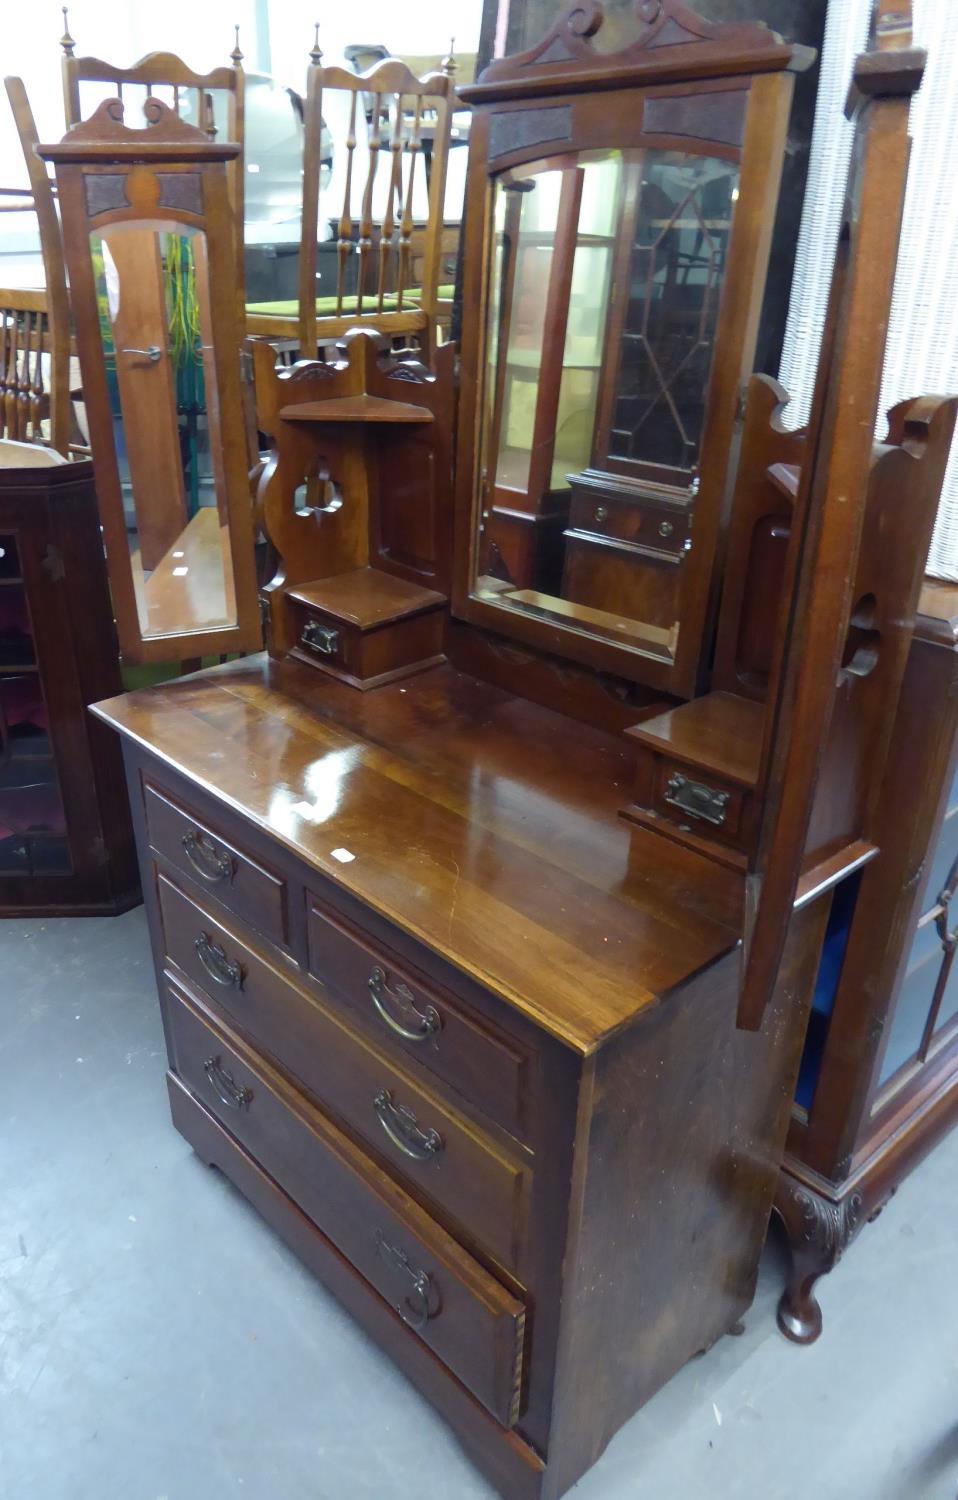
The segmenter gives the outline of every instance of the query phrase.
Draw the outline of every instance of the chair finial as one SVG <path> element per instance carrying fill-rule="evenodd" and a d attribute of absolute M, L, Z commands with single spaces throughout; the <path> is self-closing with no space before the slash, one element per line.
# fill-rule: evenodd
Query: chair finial
<path fill-rule="evenodd" d="M 442 73 L 451 78 L 453 77 L 458 70 L 458 63 L 455 57 L 455 37 L 453 36 L 450 40 L 449 54 L 443 58 L 440 65 Z"/>
<path fill-rule="evenodd" d="M 75 47 L 75 41 L 69 31 L 68 16 L 68 7 L 63 5 L 62 12 L 64 23 L 64 33 L 60 40 L 60 44 L 66 57 L 74 57 Z"/>
<path fill-rule="evenodd" d="M 319 36 L 320 22 L 314 22 L 315 30 L 313 46 L 309 54 L 312 65 L 319 66 L 323 55 L 319 41 Z"/>
<path fill-rule="evenodd" d="M 244 55 L 240 47 L 239 38 L 240 28 L 239 24 L 235 24 L 234 30 L 235 34 L 235 39 L 234 48 L 230 54 L 234 67 L 239 68 L 243 60 Z"/>

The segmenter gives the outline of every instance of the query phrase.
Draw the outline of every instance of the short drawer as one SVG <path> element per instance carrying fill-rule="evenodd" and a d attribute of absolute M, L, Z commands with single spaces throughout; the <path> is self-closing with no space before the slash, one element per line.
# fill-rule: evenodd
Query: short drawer
<path fill-rule="evenodd" d="M 234 1024 L 382 1157 L 413 1191 L 453 1217 L 470 1237 L 511 1270 L 517 1266 L 524 1238 L 532 1166 L 501 1151 L 493 1140 L 450 1107 L 440 1097 L 396 1068 L 318 1001 L 290 983 L 290 979 L 160 874 L 159 895 L 168 956 L 183 974 L 229 1016 Z"/>
<path fill-rule="evenodd" d="M 687 511 L 654 504 L 644 497 L 624 497 L 614 491 L 586 490 L 574 486 L 568 524 L 570 530 L 641 545 L 656 551 L 682 553 L 689 533 L 689 517 Z"/>
<path fill-rule="evenodd" d="M 743 814 L 745 795 L 740 787 L 701 777 L 696 770 L 661 759 L 656 767 L 655 786 L 655 808 L 673 821 L 687 824 L 694 831 L 704 836 L 718 835 L 733 839 L 739 835 Z"/>
<path fill-rule="evenodd" d="M 371 1161 L 237 1037 L 223 1033 L 171 988 L 167 1002 L 176 1073 L 193 1094 L 213 1113 L 315 1223 L 373 1288 L 394 1307 L 414 1336 L 421 1338 L 501 1424 L 512 1427 L 518 1416 L 524 1337 L 524 1307 Z"/>
<path fill-rule="evenodd" d="M 146 783 L 143 789 L 150 846 L 191 879 L 197 882 L 226 907 L 272 941 L 284 947 L 289 942 L 286 882 L 263 867 L 237 844 L 206 822 L 198 820 L 156 787 Z"/>
<path fill-rule="evenodd" d="M 525 1107 L 531 1086 L 532 1060 L 511 1037 L 493 1033 L 366 940 L 346 928 L 326 909 L 313 900 L 308 911 L 308 959 L 310 971 L 362 1022 L 373 1027 L 377 1038 L 408 1060 L 436 1075 L 509 1131 L 522 1135 L 526 1125 Z"/>

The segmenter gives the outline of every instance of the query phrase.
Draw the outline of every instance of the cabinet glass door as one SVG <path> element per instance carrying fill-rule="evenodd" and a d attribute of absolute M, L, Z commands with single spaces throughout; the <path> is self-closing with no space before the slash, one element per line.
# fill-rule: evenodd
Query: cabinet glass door
<path fill-rule="evenodd" d="M 16 537 L 0 532 L 0 877 L 69 874 L 71 863 L 65 816 L 49 729 L 49 724 Z"/>

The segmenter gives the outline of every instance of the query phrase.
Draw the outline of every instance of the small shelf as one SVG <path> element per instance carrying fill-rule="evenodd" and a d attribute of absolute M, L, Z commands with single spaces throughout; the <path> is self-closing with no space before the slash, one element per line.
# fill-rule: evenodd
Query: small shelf
<path fill-rule="evenodd" d="M 372 568 L 367 567 L 311 583 L 299 585 L 288 590 L 288 597 L 362 631 L 376 628 L 438 607 L 445 603 L 445 595 Z"/>
<path fill-rule="evenodd" d="M 306 402 L 280 408 L 279 416 L 283 421 L 294 422 L 351 423 L 366 422 L 388 424 L 426 424 L 435 421 L 432 412 L 422 406 L 364 394 Z"/>
<path fill-rule="evenodd" d="M 800 478 L 800 471 L 798 466 L 781 463 L 777 463 L 770 466 L 767 470 L 767 476 L 774 486 L 784 495 L 793 501 L 797 498 L 798 489 Z"/>
<path fill-rule="evenodd" d="M 757 786 L 760 767 L 760 756 L 764 727 L 764 704 L 725 692 L 714 691 L 640 723 L 625 731 L 630 739 L 669 759 L 722 778 L 750 792 Z"/>
<path fill-rule="evenodd" d="M 0 661 L 0 673 L 4 674 L 8 674 L 20 675 L 28 673 L 36 673 L 40 670 L 38 664 L 33 662 L 8 663 Z"/>

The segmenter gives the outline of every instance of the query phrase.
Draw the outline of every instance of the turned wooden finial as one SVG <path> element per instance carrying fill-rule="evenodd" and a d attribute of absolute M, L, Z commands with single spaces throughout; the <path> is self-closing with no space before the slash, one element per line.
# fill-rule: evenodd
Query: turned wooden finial
<path fill-rule="evenodd" d="M 913 41 L 913 21 L 911 0 L 875 0 L 871 21 L 869 50 L 893 51 L 911 48 Z"/>
<path fill-rule="evenodd" d="M 75 50 L 75 42 L 69 30 L 68 17 L 68 10 L 67 6 L 62 6 L 62 12 L 64 23 L 64 32 L 60 40 L 60 44 L 63 49 L 64 53 L 67 57 L 73 57 Z"/>
<path fill-rule="evenodd" d="M 240 47 L 239 38 L 240 28 L 239 24 L 235 24 L 234 30 L 235 32 L 235 38 L 234 47 L 230 55 L 233 63 L 234 67 L 239 68 L 243 60 L 244 55 Z"/>
<path fill-rule="evenodd" d="M 450 46 L 448 55 L 443 58 L 440 65 L 442 73 L 451 78 L 453 77 L 458 70 L 458 63 L 455 57 L 455 37 L 451 37 Z"/>
<path fill-rule="evenodd" d="M 314 42 L 309 54 L 311 64 L 315 66 L 319 66 L 323 56 L 319 41 L 319 34 L 320 24 L 317 20 L 314 24 Z"/>

